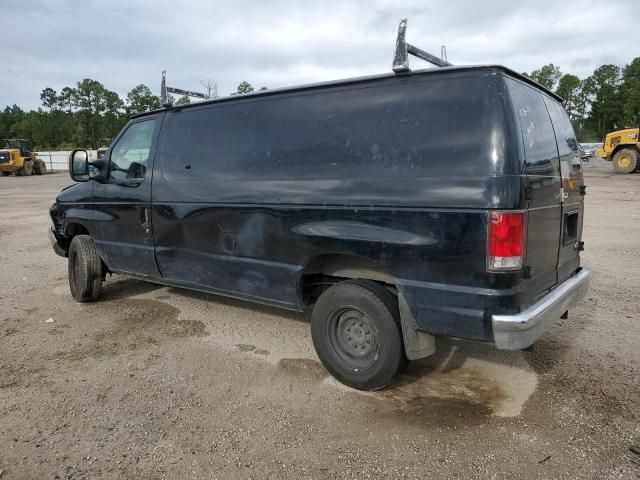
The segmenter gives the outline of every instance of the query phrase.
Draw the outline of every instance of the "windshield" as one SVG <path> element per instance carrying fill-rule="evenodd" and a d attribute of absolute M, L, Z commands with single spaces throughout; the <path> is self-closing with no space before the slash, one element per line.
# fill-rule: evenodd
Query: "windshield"
<path fill-rule="evenodd" d="M 19 141 L 15 140 L 10 140 L 2 139 L 4 140 L 0 140 L 0 145 L 2 148 L 19 149 L 21 148 L 20 145 Z"/>

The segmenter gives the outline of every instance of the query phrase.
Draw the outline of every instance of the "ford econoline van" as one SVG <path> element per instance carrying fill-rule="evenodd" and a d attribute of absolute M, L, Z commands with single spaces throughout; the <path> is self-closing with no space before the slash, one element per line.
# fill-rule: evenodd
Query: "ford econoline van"
<path fill-rule="evenodd" d="M 166 108 L 131 118 L 101 160 L 89 163 L 87 151 L 74 151 L 70 158 L 70 175 L 77 183 L 61 192 L 50 212 L 53 223 L 50 236 L 55 252 L 67 258 L 71 293 L 78 302 L 97 300 L 107 272 L 170 286 L 203 291 L 299 311 L 312 304 L 311 334 L 319 359 L 338 380 L 357 389 L 379 389 L 389 384 L 407 361 L 433 354 L 439 335 L 494 343 L 498 349 L 523 349 L 530 346 L 586 292 L 590 272 L 581 266 L 584 181 L 578 143 L 560 98 L 529 79 L 501 66 L 437 68 L 267 91 Z"/>

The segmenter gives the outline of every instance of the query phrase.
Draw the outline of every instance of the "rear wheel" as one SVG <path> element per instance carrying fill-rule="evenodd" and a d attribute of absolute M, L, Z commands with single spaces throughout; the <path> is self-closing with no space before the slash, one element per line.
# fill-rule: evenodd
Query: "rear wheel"
<path fill-rule="evenodd" d="M 91 302 L 97 300 L 100 294 L 103 277 L 102 263 L 92 238 L 88 235 L 77 235 L 73 239 L 70 245 L 68 256 L 68 274 L 71 293 L 75 300 L 79 302 Z"/>
<path fill-rule="evenodd" d="M 619 173 L 630 173 L 637 169 L 638 163 L 637 152 L 632 149 L 621 149 L 614 155 L 613 160 L 613 166 L 615 171 Z"/>
<path fill-rule="evenodd" d="M 344 384 L 360 390 L 377 390 L 389 385 L 406 362 L 401 331 L 397 298 L 391 291 L 376 282 L 365 280 L 349 280 L 335 285 L 324 292 L 319 298 L 312 313 L 311 328 L 314 346 L 319 357 L 325 367 L 334 377 Z"/>

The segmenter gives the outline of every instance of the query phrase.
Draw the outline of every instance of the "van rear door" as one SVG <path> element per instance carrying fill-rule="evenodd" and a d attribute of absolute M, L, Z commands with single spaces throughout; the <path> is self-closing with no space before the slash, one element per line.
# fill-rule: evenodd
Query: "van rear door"
<path fill-rule="evenodd" d="M 582 235 L 584 182 L 579 148 L 571 122 L 564 108 L 558 102 L 548 97 L 544 98 L 554 128 L 559 156 L 562 181 L 562 221 L 558 260 L 558 282 L 562 282 L 572 276 L 580 265 L 579 253 L 582 248 L 581 239 Z"/>
<path fill-rule="evenodd" d="M 511 99 L 520 128 L 523 145 L 523 162 L 522 169 L 526 200 L 527 215 L 525 256 L 524 261 L 524 281 L 523 304 L 528 305 L 558 282 L 557 268 L 561 236 L 562 214 L 562 190 L 560 163 L 553 126 L 542 95 L 540 91 L 522 82 L 507 78 Z"/>

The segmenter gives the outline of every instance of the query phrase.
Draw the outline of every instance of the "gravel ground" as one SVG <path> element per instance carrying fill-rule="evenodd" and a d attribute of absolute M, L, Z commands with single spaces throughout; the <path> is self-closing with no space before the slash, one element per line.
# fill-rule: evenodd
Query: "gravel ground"
<path fill-rule="evenodd" d="M 615 175 L 610 164 L 597 159 L 586 165 L 588 191 L 584 233 L 586 248 L 582 262 L 594 271 L 590 295 L 565 321 L 559 321 L 530 352 L 500 352 L 488 345 L 441 339 L 437 355 L 413 364 L 391 389 L 366 395 L 343 387 L 329 377 L 313 352 L 307 317 L 238 301 L 115 277 L 106 282 L 100 303 L 77 305 L 68 293 L 66 261 L 52 253 L 47 237 L 48 209 L 60 188 L 71 182 L 65 174 L 0 180 L 0 479 L 45 478 L 145 478 L 149 479 L 232 478 L 640 478 L 640 457 L 628 449 L 640 441 L 640 335 L 637 290 L 640 277 L 640 175 Z"/>

